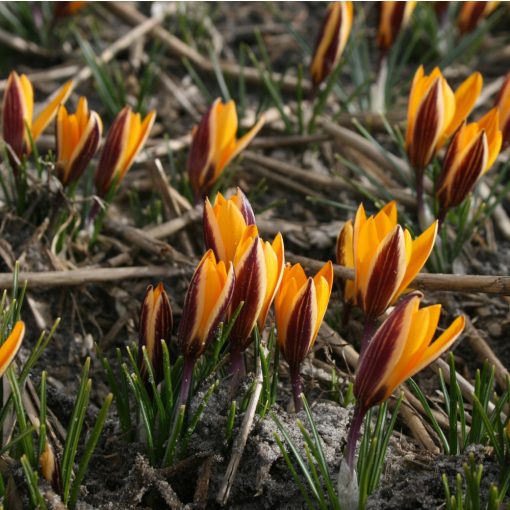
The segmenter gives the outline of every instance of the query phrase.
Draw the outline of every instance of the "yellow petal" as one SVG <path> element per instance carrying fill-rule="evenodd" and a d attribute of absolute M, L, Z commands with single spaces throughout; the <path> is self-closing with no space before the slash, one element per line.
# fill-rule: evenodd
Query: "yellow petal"
<path fill-rule="evenodd" d="M 51 97 L 48 103 L 34 120 L 32 127 L 32 136 L 34 141 L 37 140 L 47 126 L 54 118 L 60 105 L 65 102 L 71 93 L 74 85 L 74 81 L 68 81 Z"/>
<path fill-rule="evenodd" d="M 4 374 L 7 369 L 16 355 L 21 345 L 24 336 L 25 330 L 24 322 L 18 320 L 8 337 L 0 347 L 0 377 Z"/>
<path fill-rule="evenodd" d="M 500 128 L 498 108 L 493 108 L 482 117 L 478 122 L 479 129 L 485 130 L 488 146 L 488 160 L 484 169 L 484 173 L 488 171 L 495 161 L 501 149 L 503 138 Z"/>
<path fill-rule="evenodd" d="M 399 382 L 399 383 L 417 373 L 431 363 L 449 349 L 451 345 L 455 342 L 464 329 L 465 323 L 465 318 L 462 316 L 458 316 L 453 322 L 443 333 L 441 336 L 428 346 L 423 355 L 416 365 L 409 372 L 403 380 Z"/>
<path fill-rule="evenodd" d="M 451 120 L 447 125 L 443 139 L 443 143 L 454 133 L 471 112 L 481 92 L 483 84 L 483 80 L 482 76 L 479 72 L 475 72 L 468 77 L 458 88 L 455 92 L 454 98 L 455 102 L 455 113 Z"/>
<path fill-rule="evenodd" d="M 131 120 L 128 135 L 129 142 L 125 148 L 125 151 L 117 169 L 119 183 L 123 178 L 133 163 L 135 158 L 142 149 L 149 135 L 156 118 L 156 112 L 153 110 L 147 114 L 147 115 L 141 124 L 139 114 L 135 115 L 131 114 Z"/>
<path fill-rule="evenodd" d="M 406 269 L 405 274 L 396 294 L 397 296 L 405 290 L 425 264 L 434 246 L 437 233 L 437 220 L 433 224 L 428 227 L 426 231 L 413 241 L 411 258 Z"/>
<path fill-rule="evenodd" d="M 279 232 L 275 237 L 272 244 L 268 242 L 264 242 L 264 252 L 267 276 L 267 281 L 266 294 L 263 306 L 258 319 L 259 330 L 262 331 L 265 325 L 268 312 L 277 292 L 282 280 L 285 263 L 284 248 L 282 235 Z"/>

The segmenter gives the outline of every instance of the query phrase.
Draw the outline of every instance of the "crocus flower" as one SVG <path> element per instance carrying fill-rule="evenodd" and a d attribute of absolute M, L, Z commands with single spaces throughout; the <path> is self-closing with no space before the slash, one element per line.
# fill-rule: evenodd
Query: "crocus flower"
<path fill-rule="evenodd" d="M 424 67 L 420 65 L 414 77 L 409 98 L 407 119 L 406 148 L 410 162 L 414 169 L 422 172 L 429 163 L 440 146 L 455 132 L 471 111 L 480 93 L 483 82 L 480 73 L 475 72 L 462 83 L 454 94 L 438 68 L 434 69 L 430 75 L 424 75 Z"/>
<path fill-rule="evenodd" d="M 496 101 L 496 105 L 499 111 L 500 125 L 503 137 L 503 147 L 506 148 L 510 143 L 510 73 L 508 73 L 498 94 Z"/>
<path fill-rule="evenodd" d="M 64 186 L 76 182 L 86 169 L 90 161 L 97 151 L 101 140 L 102 130 L 102 120 L 95 111 L 89 111 L 86 98 L 80 97 L 75 115 L 69 114 L 62 104 L 58 110 L 56 125 L 56 147 L 57 161 L 56 166 L 57 176 Z"/>
<path fill-rule="evenodd" d="M 383 313 L 406 289 L 424 265 L 433 248 L 437 231 L 437 221 L 417 238 L 413 240 L 409 231 L 397 224 L 397 212 L 396 203 L 392 201 L 385 206 L 374 216 L 367 218 L 363 205 L 360 204 L 353 224 L 349 220 L 344 226 L 337 239 L 337 255 L 339 263 L 354 268 L 355 276 L 353 285 L 345 289 L 345 298 L 356 303 L 372 321 Z"/>
<path fill-rule="evenodd" d="M 222 260 L 226 263 L 234 260 L 234 256 L 238 245 L 247 226 L 255 224 L 255 217 L 251 205 L 243 192 L 237 187 L 237 193 L 228 199 L 225 199 L 221 193 L 217 193 L 213 206 L 207 197 L 205 200 L 203 220 L 204 236 L 206 248 L 213 250 L 217 259 Z"/>
<path fill-rule="evenodd" d="M 88 2 L 84 1 L 57 1 L 53 3 L 53 7 L 54 17 L 57 19 L 76 14 L 80 10 L 86 6 Z"/>
<path fill-rule="evenodd" d="M 457 317 L 447 329 L 433 342 L 433 338 L 437 328 L 441 310 L 440 304 L 419 308 L 422 297 L 421 293 L 415 292 L 403 299 L 377 331 L 360 358 L 354 385 L 354 394 L 356 398 L 356 407 L 348 438 L 346 450 L 346 460 L 352 471 L 354 467 L 354 454 L 364 416 L 371 407 L 386 400 L 400 384 L 424 368 L 449 349 L 462 332 L 465 321 L 463 316 Z"/>
<path fill-rule="evenodd" d="M 349 1 L 330 2 L 316 42 L 310 70 L 313 87 L 315 90 L 333 70 L 338 63 L 346 45 L 352 27 L 353 15 L 353 3 Z"/>
<path fill-rule="evenodd" d="M 229 163 L 239 154 L 243 151 L 263 126 L 265 119 L 262 115 L 256 124 L 241 139 L 236 139 L 238 127 L 238 121 L 235 103 L 231 100 L 224 104 L 219 97 L 212 104 L 198 125 L 193 128 L 191 145 L 188 153 L 187 170 L 190 182 L 197 201 L 206 195 L 211 189 Z"/>
<path fill-rule="evenodd" d="M 178 343 L 184 358 L 184 364 L 180 398 L 181 405 L 185 403 L 188 395 L 192 372 L 195 362 L 202 354 L 214 336 L 218 326 L 225 314 L 230 303 L 234 289 L 235 277 L 232 264 L 228 263 L 228 271 L 223 261 L 217 262 L 213 250 L 208 250 L 196 268 L 189 286 L 185 299 L 178 331 Z"/>
<path fill-rule="evenodd" d="M 468 124 L 464 123 L 454 136 L 449 145 L 444 159 L 441 173 L 436 186 L 436 195 L 440 203 L 439 220 L 443 220 L 448 210 L 462 203 L 474 186 L 480 176 L 487 172 L 493 164 L 501 148 L 502 142 L 502 134 L 499 128 L 498 109 L 494 108 L 478 121 Z"/>
<path fill-rule="evenodd" d="M 315 342 L 321 324 L 327 309 L 331 293 L 333 281 L 333 266 L 329 260 L 314 277 L 307 277 L 302 267 L 298 264 L 285 267 L 283 278 L 275 299 L 275 309 L 278 343 L 283 356 L 289 365 L 296 411 L 300 410 L 302 406 L 300 395 L 302 391 L 302 384 L 299 373 L 301 364 Z"/>
<path fill-rule="evenodd" d="M 498 1 L 465 1 L 461 3 L 461 7 L 458 18 L 458 26 L 461 34 L 464 34 L 473 31 L 477 26 L 481 20 L 489 16 L 496 8 L 500 2 Z"/>
<path fill-rule="evenodd" d="M 114 120 L 110 128 L 105 142 L 102 151 L 95 175 L 95 185 L 98 196 L 105 197 L 114 182 L 118 186 L 133 163 L 136 157 L 143 147 L 150 133 L 156 117 L 156 112 L 151 110 L 143 120 L 139 113 L 133 113 L 131 108 L 125 106 Z"/>
<path fill-rule="evenodd" d="M 417 3 L 416 1 L 384 1 L 379 3 L 380 9 L 379 24 L 377 40 L 378 46 L 382 53 L 386 53 L 390 49 L 401 30 L 406 27 L 415 8 Z"/>
<path fill-rule="evenodd" d="M 251 225 L 245 229 L 234 258 L 234 269 L 236 280 L 230 308 L 232 315 L 243 302 L 242 307 L 230 333 L 230 344 L 232 372 L 242 372 L 242 359 L 241 354 L 251 341 L 250 335 L 262 310 L 266 294 L 267 278 L 263 240 L 259 237 L 256 225 Z"/>
<path fill-rule="evenodd" d="M 29 153 L 31 149 L 30 136 L 35 142 L 55 116 L 58 108 L 69 96 L 73 87 L 73 81 L 68 81 L 53 94 L 39 114 L 33 119 L 34 101 L 33 85 L 25 74 L 19 75 L 13 70 L 8 78 L 3 100 L 3 137 L 10 150 L 16 167 L 24 154 Z"/>
<path fill-rule="evenodd" d="M 0 347 L 0 377 L 2 377 L 16 355 L 21 345 L 24 336 L 25 330 L 24 322 L 18 321 L 14 326 L 10 334 Z"/>
<path fill-rule="evenodd" d="M 251 342 L 251 334 L 257 322 L 261 330 L 264 326 L 269 308 L 273 300 L 283 275 L 284 265 L 284 257 L 283 240 L 281 234 L 277 234 L 272 244 L 260 239 L 256 225 L 250 225 L 245 230 L 237 248 L 234 258 L 234 270 L 236 279 L 234 292 L 230 306 L 230 315 L 232 315 L 243 302 L 243 305 L 232 328 L 230 335 L 230 345 L 232 373 L 242 373 L 243 369 L 242 353 Z"/>
<path fill-rule="evenodd" d="M 173 327 L 173 318 L 171 306 L 169 300 L 161 281 L 154 290 L 152 285 L 148 286 L 140 312 L 139 329 L 139 339 L 138 362 L 142 378 L 147 379 L 147 369 L 143 355 L 142 347 L 146 348 L 147 354 L 152 366 L 156 385 L 163 379 L 163 355 L 161 341 L 165 341 L 168 345 L 170 341 Z"/>

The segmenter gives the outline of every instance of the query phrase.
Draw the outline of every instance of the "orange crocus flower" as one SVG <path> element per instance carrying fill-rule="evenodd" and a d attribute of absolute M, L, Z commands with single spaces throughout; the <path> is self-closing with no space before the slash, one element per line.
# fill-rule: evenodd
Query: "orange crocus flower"
<path fill-rule="evenodd" d="M 133 163 L 135 158 L 142 149 L 149 135 L 156 118 L 156 112 L 151 110 L 142 121 L 140 113 L 133 113 L 131 108 L 125 106 L 114 120 L 107 135 L 96 171 L 94 181 L 97 193 L 101 197 L 105 197 L 115 180 L 117 187 Z"/>
<path fill-rule="evenodd" d="M 18 75 L 14 70 L 9 76 L 4 94 L 2 114 L 3 137 L 12 154 L 19 162 L 24 154 L 30 153 L 31 148 L 30 137 L 35 142 L 54 118 L 61 103 L 64 103 L 69 96 L 74 85 L 73 81 L 68 81 L 53 94 L 39 114 L 34 119 L 33 115 L 34 107 L 34 95 L 32 83 L 26 75 Z"/>
<path fill-rule="evenodd" d="M 57 176 L 64 186 L 75 182 L 79 179 L 98 150 L 102 133 L 102 120 L 95 111 L 89 111 L 86 98 L 80 97 L 75 114 L 69 114 L 62 104 L 58 110 L 56 125 L 56 166 Z"/>
<path fill-rule="evenodd" d="M 236 156 L 242 152 L 261 129 L 265 121 L 263 114 L 253 128 L 239 139 L 236 138 L 238 127 L 238 120 L 235 103 L 231 100 L 224 104 L 219 97 L 214 102 L 203 117 L 199 125 L 193 128 L 191 145 L 188 154 L 187 169 L 189 180 L 197 201 L 207 194 L 227 166 Z"/>
<path fill-rule="evenodd" d="M 385 206 L 375 215 L 367 218 L 363 205 L 359 206 L 354 222 L 350 220 L 345 224 L 339 235 L 337 242 L 337 259 L 340 264 L 354 268 L 355 274 L 354 281 L 345 286 L 344 297 L 346 301 L 351 301 L 358 305 L 371 320 L 381 315 L 404 292 L 428 259 L 434 245 L 437 231 L 437 221 L 417 238 L 413 240 L 409 231 L 397 224 L 397 210 L 394 200 Z"/>
<path fill-rule="evenodd" d="M 386 401 L 399 385 L 434 361 L 452 345 L 464 329 L 465 319 L 461 316 L 457 317 L 447 329 L 433 342 L 441 311 L 441 305 L 437 304 L 419 309 L 423 294 L 417 292 L 409 295 L 396 306 L 394 310 L 379 328 L 366 348 L 361 354 L 354 386 L 354 394 L 356 398 L 356 407 L 348 438 L 345 456 L 352 472 L 354 468 L 354 454 L 364 416 L 371 407 Z"/>
<path fill-rule="evenodd" d="M 439 217 L 441 222 L 449 209 L 462 203 L 473 188 L 479 177 L 490 169 L 500 151 L 502 144 L 502 133 L 499 127 L 499 115 L 498 108 L 494 108 L 478 121 L 468 124 L 464 123 L 454 136 L 449 145 L 444 159 L 441 173 L 436 186 L 436 193 L 440 206 Z"/>
<path fill-rule="evenodd" d="M 317 337 L 319 329 L 327 309 L 333 284 L 333 265 L 329 260 L 314 277 L 307 277 L 300 264 L 285 267 L 281 283 L 275 299 L 275 310 L 278 344 L 285 359 L 289 365 L 296 411 L 300 410 L 302 405 L 300 395 L 302 391 L 302 385 L 299 372 L 301 364 L 311 349 Z"/>
<path fill-rule="evenodd" d="M 338 1 L 329 4 L 323 23 L 316 42 L 310 69 L 313 87 L 315 89 L 329 76 L 338 63 L 346 45 L 349 36 L 351 31 L 353 19 L 353 2 L 349 1 Z"/>

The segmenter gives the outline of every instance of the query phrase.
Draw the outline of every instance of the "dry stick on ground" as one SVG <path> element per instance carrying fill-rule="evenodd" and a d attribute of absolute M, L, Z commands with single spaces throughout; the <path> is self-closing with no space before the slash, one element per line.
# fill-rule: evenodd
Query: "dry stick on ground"
<path fill-rule="evenodd" d="M 182 209 L 187 210 L 191 209 L 191 205 L 175 190 L 172 187 L 169 182 L 160 160 L 156 158 L 153 163 L 149 165 L 152 177 L 154 181 L 155 188 L 159 191 L 163 201 L 163 205 L 168 217 L 178 217 L 182 215 Z M 187 231 L 184 230 L 179 233 L 178 238 L 182 246 L 185 253 L 189 258 L 194 259 L 195 257 L 193 246 Z M 183 200 L 185 204 L 181 206 Z M 179 197 L 180 201 L 176 198 Z"/>
<path fill-rule="evenodd" d="M 177 233 L 192 223 L 194 223 L 202 219 L 203 213 L 203 209 L 202 205 L 199 205 L 185 213 L 179 217 L 145 231 L 147 235 L 151 236 L 157 239 L 168 237 Z"/>
<path fill-rule="evenodd" d="M 180 500 L 178 496 L 168 482 L 162 478 L 161 473 L 150 465 L 144 457 L 138 454 L 135 461 L 135 469 L 139 472 L 141 480 L 148 483 L 156 488 L 171 510 L 180 510 L 184 508 L 184 504 Z"/>
<path fill-rule="evenodd" d="M 273 158 L 257 154 L 250 151 L 244 151 L 243 156 L 245 160 L 262 166 L 279 173 L 289 180 L 295 179 L 298 184 L 306 190 L 305 184 L 324 190 L 348 190 L 353 188 L 344 179 L 334 176 L 323 175 L 303 169 L 291 164 L 283 162 Z M 415 205 L 415 198 L 401 190 L 397 189 L 387 190 L 391 193 L 402 203 L 406 205 Z M 370 185 L 366 186 L 368 192 L 379 194 L 379 190 Z M 312 194 L 309 190 L 308 194 Z"/>
<path fill-rule="evenodd" d="M 85 268 L 68 271 L 24 272 L 19 272 L 19 281 L 27 281 L 30 288 L 44 288 L 55 287 L 76 286 L 88 284 L 103 283 L 128 279 L 148 278 L 159 277 L 172 277 L 188 275 L 191 271 L 186 268 L 173 268 L 157 266 L 144 266 L 136 267 L 102 268 Z M 12 273 L 0 273 L 0 289 L 11 289 L 13 284 Z"/>
<path fill-rule="evenodd" d="M 409 287 L 416 290 L 441 291 L 451 292 L 474 293 L 483 293 L 503 295 L 510 295 L 510 276 L 474 275 L 465 275 L 434 273 L 419 273 L 410 284 Z M 294 263 L 298 263 L 312 270 L 317 271 L 324 265 L 323 261 L 297 255 L 287 252 L 285 257 Z M 354 270 L 346 267 L 334 264 L 334 275 L 343 279 L 354 279 Z"/>
<path fill-rule="evenodd" d="M 510 376 L 510 374 L 501 362 L 494 352 L 481 335 L 476 327 L 472 323 L 470 319 L 466 316 L 466 340 L 477 356 L 480 359 L 488 361 L 490 365 L 494 366 L 495 372 L 495 378 L 498 385 L 503 390 L 507 388 L 507 381 Z"/>
<path fill-rule="evenodd" d="M 104 231 L 108 233 L 112 233 L 123 238 L 126 241 L 148 253 L 155 255 L 159 257 L 164 257 L 174 262 L 179 262 L 185 264 L 189 262 L 189 258 L 179 252 L 168 244 L 155 238 L 144 231 L 134 227 L 116 222 L 109 219 L 104 222 Z"/>
<path fill-rule="evenodd" d="M 216 500 L 222 505 L 226 505 L 237 471 L 252 425 L 262 388 L 263 380 L 260 359 L 257 360 L 257 370 L 255 380 L 255 386 L 242 422 L 240 430 L 234 442 L 232 449 L 232 455 L 220 487 Z"/>
<path fill-rule="evenodd" d="M 33 42 L 24 39 L 10 32 L 0 29 L 0 43 L 19 53 L 28 54 L 46 58 L 55 58 L 55 52 L 39 46 Z"/>
<path fill-rule="evenodd" d="M 210 73 L 214 73 L 215 69 L 211 60 L 204 56 L 172 34 L 160 26 L 156 26 L 151 29 L 151 34 L 156 38 L 172 53 L 179 58 L 185 58 L 200 70 Z M 242 75 L 247 83 L 259 85 L 263 85 L 264 82 L 258 70 L 255 68 L 247 66 L 242 67 L 236 63 L 225 62 L 220 60 L 218 64 L 223 74 L 228 77 L 238 78 Z M 135 8 L 122 2 L 108 2 L 103 6 L 127 23 L 131 25 L 137 25 L 144 22 L 148 19 Z M 296 91 L 299 83 L 297 77 L 273 72 L 271 77 L 274 81 L 279 83 L 282 90 L 292 92 Z M 311 91 L 311 82 L 305 79 L 301 81 L 301 85 L 303 92 L 308 93 Z"/>
<path fill-rule="evenodd" d="M 100 63 L 107 63 L 113 59 L 118 53 L 126 49 L 134 43 L 141 37 L 149 32 L 164 19 L 165 13 L 163 12 L 152 18 L 144 18 L 144 22 L 140 24 L 121 37 L 104 50 L 96 60 Z M 46 71 L 42 72 L 28 74 L 28 78 L 32 81 L 53 81 L 72 77 L 76 85 L 88 79 L 92 76 L 92 71 L 90 67 L 86 66 L 81 68 L 75 65 L 67 66 L 55 69 L 51 72 Z M 7 83 L 7 79 L 0 82 L 0 90 L 5 90 Z"/>

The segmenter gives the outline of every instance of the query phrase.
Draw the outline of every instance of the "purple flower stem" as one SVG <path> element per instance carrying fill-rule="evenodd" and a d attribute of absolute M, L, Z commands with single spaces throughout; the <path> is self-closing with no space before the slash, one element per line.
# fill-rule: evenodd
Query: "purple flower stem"
<path fill-rule="evenodd" d="M 360 354 L 360 358 L 368 346 L 371 340 L 375 329 L 376 323 L 376 318 L 369 316 L 367 316 L 365 321 L 361 343 Z"/>
<path fill-rule="evenodd" d="M 245 374 L 245 368 L 244 359 L 242 351 L 235 349 L 237 350 L 231 350 L 230 355 L 230 372 L 232 376 L 231 383 L 231 389 L 236 390 L 239 384 L 241 379 Z"/>
<path fill-rule="evenodd" d="M 193 371 L 195 363 L 195 359 L 191 358 L 185 358 L 184 361 L 182 376 L 179 398 L 179 405 L 185 405 L 188 399 L 189 394 L 192 380 Z"/>
<path fill-rule="evenodd" d="M 361 428 L 366 411 L 357 406 L 355 407 L 353 418 L 350 427 L 348 435 L 346 448 L 344 454 L 344 455 L 351 472 L 351 476 L 354 471 L 354 460 L 357 443 L 360 437 L 361 433 Z"/>
<path fill-rule="evenodd" d="M 292 390 L 294 402 L 295 412 L 297 413 L 301 411 L 303 407 L 301 396 L 303 390 L 303 386 L 302 379 L 299 372 L 299 368 L 296 370 L 291 370 L 291 380 Z"/>

